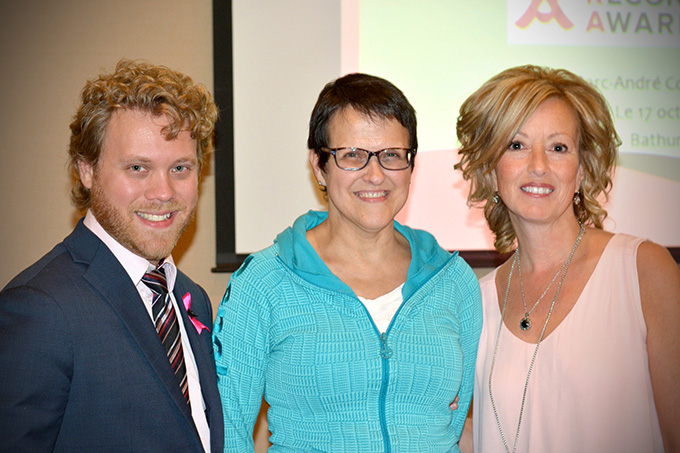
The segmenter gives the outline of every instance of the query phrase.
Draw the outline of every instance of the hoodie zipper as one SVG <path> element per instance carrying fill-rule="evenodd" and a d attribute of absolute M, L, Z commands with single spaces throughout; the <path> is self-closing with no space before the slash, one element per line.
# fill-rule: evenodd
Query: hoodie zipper
<path fill-rule="evenodd" d="M 383 436 L 384 449 L 385 453 L 391 452 L 391 446 L 387 426 L 385 410 L 387 389 L 389 380 L 389 360 L 392 356 L 393 352 L 387 343 L 387 333 L 385 332 L 380 334 L 381 348 L 380 352 L 382 364 L 382 380 L 381 389 L 379 397 L 379 417 L 381 429 Z"/>

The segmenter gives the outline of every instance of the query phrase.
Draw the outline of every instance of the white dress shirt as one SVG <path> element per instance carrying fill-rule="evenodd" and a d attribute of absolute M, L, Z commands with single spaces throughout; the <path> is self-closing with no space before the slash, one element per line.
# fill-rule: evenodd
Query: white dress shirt
<path fill-rule="evenodd" d="M 202 395 L 196 362 L 186 332 L 183 319 L 179 314 L 179 308 L 173 292 L 177 274 L 177 269 L 171 256 L 167 256 L 163 263 L 170 298 L 175 310 L 178 314 L 177 319 L 181 334 L 181 338 L 187 374 L 188 385 L 192 416 L 200 437 L 204 450 L 210 453 L 210 434 L 205 412 L 205 405 Z M 152 263 L 128 250 L 107 233 L 89 209 L 84 220 L 84 225 L 96 235 L 110 250 L 126 271 L 135 285 L 143 301 L 149 315 L 150 320 L 153 326 L 152 306 L 153 293 L 141 280 L 144 274 L 155 267 Z"/>

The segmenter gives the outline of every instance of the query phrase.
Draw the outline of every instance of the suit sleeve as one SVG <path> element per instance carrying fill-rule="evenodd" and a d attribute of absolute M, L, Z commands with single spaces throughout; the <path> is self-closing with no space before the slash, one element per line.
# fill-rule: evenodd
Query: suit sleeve
<path fill-rule="evenodd" d="M 266 296 L 262 295 L 254 277 L 245 269 L 250 260 L 246 260 L 241 269 L 232 275 L 224 297 L 219 306 L 214 327 L 214 349 L 218 378 L 218 389 L 220 393 L 224 417 L 225 435 L 224 451 L 237 452 L 252 452 L 254 448 L 253 437 L 253 430 L 260 408 L 264 391 L 266 365 L 268 354 L 268 336 L 270 315 Z"/>
<path fill-rule="evenodd" d="M 454 413 L 453 424 L 459 439 L 463 429 L 473 394 L 475 369 L 478 346 L 482 325 L 482 311 L 480 286 L 475 274 L 467 264 L 463 264 L 464 268 L 458 279 L 458 284 L 460 301 L 458 315 L 461 321 L 461 345 L 463 353 L 463 373 L 461 385 L 459 392 L 459 407 Z M 465 262 L 460 258 L 461 263 Z"/>
<path fill-rule="evenodd" d="M 67 402 L 73 369 L 73 347 L 69 321 L 55 300 L 44 292 L 24 286 L 3 291 L 0 295 L 0 443 L 3 451 L 53 451 Z"/>

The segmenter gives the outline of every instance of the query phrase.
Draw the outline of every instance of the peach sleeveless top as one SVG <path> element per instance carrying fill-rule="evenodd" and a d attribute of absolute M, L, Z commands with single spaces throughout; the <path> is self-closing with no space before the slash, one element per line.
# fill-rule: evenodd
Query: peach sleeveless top
<path fill-rule="evenodd" d="M 529 384 L 517 447 L 517 452 L 663 452 L 663 446 L 651 387 L 646 346 L 646 328 L 642 313 L 636 261 L 637 248 L 643 239 L 617 233 L 611 238 L 579 299 L 562 323 L 541 343 Z M 494 271 L 480 280 L 484 310 L 484 325 L 480 340 L 476 368 L 473 415 L 474 445 L 476 453 L 505 451 L 489 395 L 489 375 L 500 318 L 500 312 Z M 494 399 L 504 433 L 511 451 L 516 435 L 522 395 L 535 345 L 521 341 L 502 326 L 492 384 Z"/>

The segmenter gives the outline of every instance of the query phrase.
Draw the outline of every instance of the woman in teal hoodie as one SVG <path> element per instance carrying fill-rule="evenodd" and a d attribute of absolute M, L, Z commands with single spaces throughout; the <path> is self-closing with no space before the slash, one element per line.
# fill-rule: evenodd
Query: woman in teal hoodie
<path fill-rule="evenodd" d="M 328 212 L 308 212 L 278 236 L 271 247 L 249 256 L 239 270 L 234 273 L 219 308 L 214 328 L 216 360 L 224 414 L 226 451 L 253 451 L 252 434 L 263 394 L 269 405 L 268 420 L 273 452 L 297 451 L 455 451 L 471 399 L 477 346 L 482 321 L 479 285 L 471 269 L 458 254 L 444 251 L 430 234 L 400 225 L 394 219 L 407 200 L 417 145 L 415 111 L 401 91 L 385 79 L 363 74 L 350 74 L 325 85 L 311 116 L 308 143 L 311 167 L 328 201 Z M 452 411 L 448 405 L 458 396 L 458 410 Z"/>

